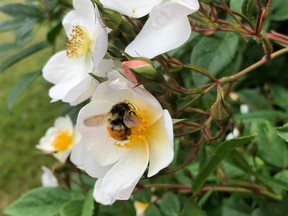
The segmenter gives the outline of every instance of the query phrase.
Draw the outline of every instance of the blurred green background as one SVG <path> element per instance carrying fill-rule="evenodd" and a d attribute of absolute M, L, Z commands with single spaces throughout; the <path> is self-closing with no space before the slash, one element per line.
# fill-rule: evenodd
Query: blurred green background
<path fill-rule="evenodd" d="M 52 45 L 55 51 L 60 50 L 65 46 L 63 30 L 61 24 L 61 17 L 67 9 L 71 8 L 70 0 L 59 1 L 64 4 L 59 8 L 56 0 L 20 0 L 16 1 L 0 0 L 0 6 L 17 2 L 35 2 L 42 7 L 44 3 L 55 3 L 52 12 L 53 22 L 43 15 L 44 8 L 40 11 L 40 21 L 33 25 L 33 39 L 26 43 L 24 34 L 21 42 L 8 52 L 4 45 L 9 41 L 13 45 L 15 38 L 14 34 L 0 32 L 0 65 L 12 55 L 42 41 L 46 41 L 46 36 L 52 32 L 56 43 L 49 41 L 50 47 L 26 58 L 3 72 L 0 76 L 0 155 L 0 215 L 4 208 L 30 189 L 41 186 L 41 166 L 54 167 L 58 162 L 54 158 L 42 154 L 35 146 L 48 128 L 52 126 L 55 119 L 68 109 L 62 102 L 56 103 L 50 103 L 48 92 L 50 85 L 40 75 L 17 99 L 12 110 L 8 111 L 7 106 L 7 100 L 11 99 L 11 92 L 23 76 L 42 68 L 45 63 L 53 54 Z M 254 182 L 273 191 L 275 186 L 276 195 L 283 195 L 283 201 L 277 203 L 255 192 L 248 195 L 239 194 L 236 189 L 233 193 L 217 193 L 212 190 L 203 197 L 205 210 L 212 216 L 218 215 L 239 216 L 249 215 L 253 211 L 255 216 L 271 215 L 266 210 L 266 206 L 278 206 L 281 212 L 287 212 L 284 205 L 287 199 L 287 160 L 283 167 L 281 157 L 287 158 L 286 152 L 274 146 L 279 146 L 287 150 L 287 144 L 277 136 L 276 128 L 282 126 L 288 120 L 287 85 L 288 80 L 287 71 L 287 54 L 266 63 L 238 81 L 232 89 L 240 96 L 238 102 L 234 102 L 234 112 L 233 121 L 228 130 L 232 130 L 235 125 L 240 128 L 243 136 L 258 133 L 258 139 L 249 146 L 242 149 L 243 157 L 249 161 L 249 165 L 257 174 L 272 177 L 268 180 L 262 180 L 257 176 L 232 166 L 225 167 L 228 179 L 242 180 L 243 173 L 247 174 L 244 180 L 248 183 Z M 260 41 L 251 38 L 247 41 L 241 40 L 239 35 L 232 33 L 217 32 L 215 37 L 205 37 L 199 34 L 191 37 L 187 50 L 180 48 L 174 52 L 175 56 L 185 62 L 196 63 L 205 68 L 208 60 L 202 57 L 207 51 L 203 48 L 217 46 L 227 37 L 235 43 L 231 44 L 224 42 L 224 48 L 232 49 L 235 56 L 228 61 L 223 57 L 218 59 L 221 66 L 216 77 L 229 76 L 233 73 L 246 68 L 262 58 L 264 54 Z M 190 184 L 196 174 L 191 171 L 194 165 L 200 163 L 198 160 L 181 170 L 173 177 L 176 182 L 182 184 Z M 266 21 L 268 27 L 287 35 L 287 20 L 279 22 L 274 13 L 274 18 L 268 17 Z M 190 70 L 178 78 L 184 80 L 184 85 L 190 89 L 197 81 L 203 81 L 203 75 L 193 77 Z M 208 111 L 215 98 L 215 91 L 206 95 L 195 105 Z M 188 145 L 178 148 L 178 155 L 173 164 L 181 163 L 187 154 Z M 239 114 L 239 104 L 249 104 L 250 110 L 248 114 Z M 222 174 L 216 178 L 212 177 L 216 184 L 226 183 L 227 178 L 222 178 Z M 203 155 L 211 153 L 213 148 L 203 146 Z M 2 22 L 10 18 L 0 13 L 0 27 Z M 277 178 L 283 174 L 283 182 L 272 182 L 273 178 Z M 181 140 L 182 142 L 194 140 L 194 134 Z M 173 195 L 176 200 L 181 198 L 180 193 Z M 222 56 L 218 52 L 214 55 L 210 55 L 211 58 Z M 231 5 L 236 4 L 239 0 L 230 0 Z M 274 44 L 275 52 L 282 46 Z M 25 22 L 20 22 L 23 29 L 25 34 Z M 167 199 L 168 207 L 172 203 Z M 279 0 L 278 8 L 282 8 Z M 225 65 L 220 59 L 225 59 Z M 220 210 L 227 213 L 220 214 Z M 166 199 L 164 194 L 161 200 Z M 281 213 L 276 216 L 285 216 Z M 228 52 L 223 56 L 227 58 Z M 271 207 L 272 211 L 278 209 Z M 216 65 L 211 65 L 213 70 Z M 121 207 L 114 206 L 117 210 Z M 180 138 L 176 143 L 180 144 Z M 285 193 L 281 192 L 284 187 Z M 262 152 L 256 150 L 261 148 Z M 184 199 L 180 199 L 183 204 Z"/>
<path fill-rule="evenodd" d="M 54 119 L 60 115 L 59 111 L 60 103 L 50 103 L 50 99 L 48 95 L 49 84 L 40 76 L 18 97 L 14 105 L 12 112 L 9 112 L 7 108 L 7 99 L 11 91 L 18 81 L 20 77 L 39 68 L 44 65 L 48 58 L 51 56 L 52 50 L 48 48 L 31 56 L 23 61 L 21 61 L 1 74 L 0 79 L 0 155 L 0 214 L 2 214 L 4 208 L 10 203 L 18 198 L 22 194 L 28 190 L 37 186 L 41 186 L 41 165 L 50 166 L 57 161 L 53 158 L 42 154 L 35 146 L 48 128 L 53 125 Z M 13 33 L 4 33 L 0 32 L 0 45 L 8 41 L 13 42 L 15 39 Z M 26 45 L 42 40 L 45 35 L 40 31 L 38 31 L 36 37 Z M 0 64 L 10 56 L 0 49 Z M 1 0 L 0 6 L 9 3 L 22 1 L 13 1 Z M 0 21 L 9 18 L 0 13 Z"/>

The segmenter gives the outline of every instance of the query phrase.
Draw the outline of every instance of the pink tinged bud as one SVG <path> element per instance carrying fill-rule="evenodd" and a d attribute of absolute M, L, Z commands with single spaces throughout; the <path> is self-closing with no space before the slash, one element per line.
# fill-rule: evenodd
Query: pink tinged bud
<path fill-rule="evenodd" d="M 238 95 L 236 93 L 232 92 L 231 91 L 229 95 L 232 100 L 236 101 L 238 99 Z"/>
<path fill-rule="evenodd" d="M 136 64 L 132 62 L 135 61 L 139 61 L 137 60 L 132 60 L 130 61 L 125 61 L 121 63 L 123 70 L 128 79 L 134 83 L 138 83 L 138 82 L 133 72 L 130 70 L 131 66 L 132 65 Z"/>
<path fill-rule="evenodd" d="M 151 64 L 147 63 L 146 61 L 140 60 L 132 60 L 128 61 L 125 61 L 121 63 L 123 69 L 126 75 L 132 82 L 137 83 L 139 83 L 138 82 L 132 70 L 137 70 L 137 68 L 148 67 L 152 67 Z"/>

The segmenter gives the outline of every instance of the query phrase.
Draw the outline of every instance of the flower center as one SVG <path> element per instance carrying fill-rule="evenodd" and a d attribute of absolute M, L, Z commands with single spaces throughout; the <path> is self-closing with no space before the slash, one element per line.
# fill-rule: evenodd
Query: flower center
<path fill-rule="evenodd" d="M 77 25 L 78 26 L 73 26 L 72 29 L 71 37 L 68 42 L 67 44 L 67 48 L 66 55 L 70 58 L 78 58 L 87 54 L 87 51 L 88 53 L 90 49 L 90 45 L 91 41 L 89 36 L 87 32 L 84 27 Z"/>
<path fill-rule="evenodd" d="M 72 138 L 71 134 L 66 131 L 58 131 L 58 132 L 53 142 L 53 145 L 57 152 L 60 152 L 65 150 L 69 148 L 72 142 Z"/>
<path fill-rule="evenodd" d="M 140 122 L 133 127 L 130 128 L 129 136 L 128 134 L 127 139 L 124 144 L 116 141 L 114 144 L 116 147 L 123 148 L 132 148 L 136 145 L 143 142 L 146 138 L 147 133 L 149 126 L 148 116 L 147 116 L 145 112 L 138 109 L 135 105 L 130 102 L 128 102 L 130 108 L 130 112 L 132 112 L 137 118 L 137 120 L 135 120 Z"/>

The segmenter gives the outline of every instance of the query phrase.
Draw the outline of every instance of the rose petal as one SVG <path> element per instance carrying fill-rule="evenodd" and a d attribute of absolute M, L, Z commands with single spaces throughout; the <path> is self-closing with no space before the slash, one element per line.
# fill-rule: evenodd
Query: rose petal
<path fill-rule="evenodd" d="M 84 124 L 85 120 L 96 116 L 100 116 L 103 114 L 107 114 L 110 110 L 114 104 L 109 101 L 100 100 L 96 100 L 88 104 L 80 110 L 77 121 L 77 127 L 82 137 L 81 143 L 86 146 L 87 150 L 91 152 L 91 153 L 100 165 L 105 166 L 115 162 L 121 157 L 125 149 L 118 148 L 114 146 L 115 140 L 110 137 L 107 130 L 107 125 L 106 127 L 107 122 L 104 122 L 100 125 L 96 127 L 89 127 Z"/>
<path fill-rule="evenodd" d="M 137 57 L 142 56 L 140 57 L 152 58 L 158 55 L 166 52 L 176 48 L 180 46 L 186 42 L 189 37 L 191 33 L 191 29 L 189 21 L 187 17 L 183 15 L 183 17 L 176 18 L 172 20 L 164 25 L 160 26 L 154 26 L 151 19 L 149 17 L 144 26 L 140 32 L 132 42 L 126 47 L 125 52 L 132 56 Z"/>
<path fill-rule="evenodd" d="M 85 148 L 84 153 L 83 151 L 84 156 L 82 159 L 83 167 L 84 169 L 87 173 L 89 175 L 92 177 L 96 178 L 100 178 L 104 177 L 104 176 L 112 166 L 113 165 L 102 166 L 97 162 L 90 152 L 86 149 Z"/>
<path fill-rule="evenodd" d="M 173 21 L 173 20 L 186 16 L 195 12 L 199 9 L 199 4 L 198 0 L 187 0 L 185 1 L 181 0 L 177 0 L 179 1 L 167 2 L 163 4 L 153 8 L 150 13 L 150 17 L 154 26 L 158 26 L 159 27 Z"/>
<path fill-rule="evenodd" d="M 74 106 L 84 101 L 90 97 L 91 97 L 93 93 L 95 90 L 96 86 L 99 82 L 94 79 L 89 75 L 82 80 L 82 81 L 77 84 L 68 92 L 67 93 L 62 100 L 65 102 L 71 103 L 69 104 L 72 106 Z"/>
<path fill-rule="evenodd" d="M 59 117 L 55 120 L 54 125 L 56 129 L 63 131 L 67 131 L 71 134 L 73 133 L 73 129 L 74 127 L 72 122 L 69 116 L 67 115 L 64 117 Z"/>
<path fill-rule="evenodd" d="M 71 149 L 70 148 L 64 151 L 53 153 L 53 156 L 57 159 L 62 163 L 65 163 L 71 152 Z"/>
<path fill-rule="evenodd" d="M 130 17 L 138 18 L 146 15 L 150 12 L 152 8 L 161 2 L 161 0 L 147 0 L 143 1 L 135 0 L 127 0 L 123 1 L 113 0 L 100 0 L 104 7 L 114 10 Z"/>
<path fill-rule="evenodd" d="M 115 68 L 114 61 L 110 59 L 102 59 L 98 65 L 97 68 L 95 68 L 94 74 L 100 77 L 107 77 L 108 73 L 112 72 L 114 69 Z"/>
<path fill-rule="evenodd" d="M 41 168 L 43 172 L 42 176 L 41 177 L 42 186 L 45 187 L 58 187 L 58 181 L 51 171 L 51 170 L 44 166 L 41 167 Z"/>
<path fill-rule="evenodd" d="M 136 146 L 129 149 L 124 149 L 127 151 L 125 155 L 123 155 L 121 159 L 109 170 L 103 178 L 102 187 L 105 192 L 113 197 L 117 197 L 117 199 L 128 199 L 130 196 L 136 183 L 143 174 L 147 166 L 149 155 L 147 143 L 143 141 L 143 143 L 138 143 Z"/>
<path fill-rule="evenodd" d="M 94 189 L 93 195 L 96 201 L 104 205 L 112 205 L 116 200 L 116 199 L 106 193 L 102 190 L 102 184 L 103 178 L 102 180 L 101 178 L 97 180 L 95 184 Z"/>
<path fill-rule="evenodd" d="M 166 167 L 170 164 L 173 159 L 174 154 L 173 145 L 173 126 L 171 117 L 168 111 L 164 109 L 164 113 L 163 117 L 154 124 L 149 131 L 147 136 L 147 140 L 149 147 L 149 162 L 148 177 L 150 177 L 156 174 L 162 169 Z"/>
<path fill-rule="evenodd" d="M 93 57 L 92 56 L 94 66 L 97 67 L 103 58 L 107 50 L 108 46 L 108 34 L 106 28 L 105 28 L 101 26 L 99 21 L 97 21 L 97 25 L 95 34 L 95 38 L 91 39 L 94 41 L 93 47 L 91 48 Z"/>
<path fill-rule="evenodd" d="M 75 26 L 79 25 L 85 28 L 86 31 L 90 33 L 91 37 L 94 30 L 93 26 L 95 26 L 95 22 L 96 14 L 94 8 L 94 6 L 90 0 L 74 0 L 73 3 L 74 10 L 69 12 L 63 19 L 62 24 L 65 30 L 67 37 L 69 38 L 71 37 L 72 27 Z"/>

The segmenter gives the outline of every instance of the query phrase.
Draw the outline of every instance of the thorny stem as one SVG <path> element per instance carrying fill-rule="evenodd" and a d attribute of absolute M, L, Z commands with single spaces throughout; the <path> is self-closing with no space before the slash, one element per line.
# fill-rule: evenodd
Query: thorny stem
<path fill-rule="evenodd" d="M 231 12 L 236 15 L 240 17 L 248 23 L 251 29 L 255 28 L 254 27 L 253 23 L 244 15 L 240 13 L 230 9 Z M 222 10 L 226 11 L 226 9 L 222 6 L 215 3 L 211 3 L 211 5 L 215 6 L 214 7 L 219 9 Z"/>
<path fill-rule="evenodd" d="M 241 186 L 220 186 L 206 185 L 201 188 L 200 192 L 214 191 L 225 192 L 239 192 L 257 194 L 263 195 L 278 201 L 281 200 L 281 196 L 277 194 L 271 192 L 261 186 L 257 185 Z M 170 184 L 146 184 L 140 185 L 139 183 L 139 188 L 166 188 L 178 190 L 180 192 L 187 193 L 191 193 L 192 186 L 188 185 Z"/>
<path fill-rule="evenodd" d="M 224 77 L 219 80 L 220 83 L 230 82 L 234 81 L 240 77 L 252 71 L 256 68 L 262 65 L 267 62 L 267 59 L 265 57 L 263 58 L 257 62 L 241 71 L 235 74 L 228 77 Z M 288 52 L 288 47 L 279 50 L 271 54 L 271 59 L 273 59 L 283 54 Z"/>
<path fill-rule="evenodd" d="M 177 167 L 171 169 L 165 170 L 165 174 L 168 174 L 173 173 L 179 170 L 185 166 L 189 163 L 196 157 L 199 150 L 200 145 L 204 140 L 204 136 L 201 136 L 201 137 L 198 142 L 194 145 L 194 147 L 189 155 L 184 162 Z"/>
<path fill-rule="evenodd" d="M 261 0 L 256 0 L 256 4 L 257 10 L 258 11 L 257 14 L 257 20 L 255 32 L 256 35 L 260 35 L 259 34 L 261 30 L 261 26 L 262 12 L 262 5 Z"/>

